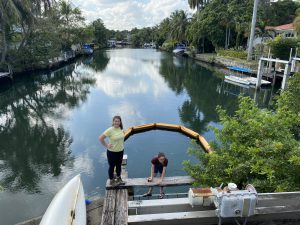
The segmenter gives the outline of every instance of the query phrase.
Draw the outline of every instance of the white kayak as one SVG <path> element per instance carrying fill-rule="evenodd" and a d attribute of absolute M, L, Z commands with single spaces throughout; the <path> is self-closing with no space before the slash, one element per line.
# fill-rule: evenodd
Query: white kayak
<path fill-rule="evenodd" d="M 51 202 L 44 215 L 39 225 L 86 225 L 86 209 L 84 192 L 81 180 L 79 175 L 77 175 L 66 184 L 55 196 Z"/>

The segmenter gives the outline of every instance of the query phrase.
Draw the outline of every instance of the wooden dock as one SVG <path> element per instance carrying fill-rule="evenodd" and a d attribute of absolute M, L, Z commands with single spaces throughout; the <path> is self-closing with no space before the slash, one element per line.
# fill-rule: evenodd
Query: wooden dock
<path fill-rule="evenodd" d="M 106 191 L 105 200 L 99 199 L 93 201 L 93 203 L 87 206 L 87 225 L 108 225 L 112 224 L 133 225 L 148 225 L 152 224 L 159 225 L 176 225 L 181 224 L 196 225 L 214 225 L 218 224 L 218 218 L 215 213 L 215 208 L 200 206 L 191 207 L 187 198 L 160 199 L 144 200 L 128 201 L 128 193 L 126 189 L 112 189 Z M 256 225 L 260 224 L 269 225 L 291 225 L 300 224 L 300 192 L 286 192 L 282 193 L 258 193 L 258 202 L 256 207 L 254 216 L 249 217 L 247 225 Z M 42 217 L 38 217 L 18 224 L 19 225 L 38 225 Z M 223 219 L 224 224 L 234 224 L 232 218 Z"/>
<path fill-rule="evenodd" d="M 128 225 L 128 189 L 136 187 L 149 187 L 158 186 L 157 184 L 158 178 L 154 178 L 152 182 L 148 182 L 146 178 L 133 178 L 129 179 L 123 179 L 127 184 L 113 188 L 109 183 L 109 180 L 107 180 L 106 187 L 106 191 L 104 203 L 102 216 L 101 225 Z M 165 177 L 161 185 L 160 186 L 172 186 L 189 185 L 195 180 L 188 176 L 176 176 L 174 177 Z"/>
<path fill-rule="evenodd" d="M 128 193 L 127 189 L 120 189 L 118 190 L 114 189 L 112 190 L 108 190 L 106 191 L 102 214 L 101 225 L 127 225 L 128 217 L 128 206 L 127 202 L 128 198 Z"/>
<path fill-rule="evenodd" d="M 125 185 L 119 186 L 117 187 L 120 189 L 124 189 L 138 187 L 149 187 L 158 186 L 157 181 L 158 183 L 159 178 L 153 178 L 153 180 L 152 182 L 148 182 L 146 178 L 134 178 L 130 179 L 124 179 L 125 183 L 126 181 Z M 178 186 L 189 185 L 193 183 L 194 179 L 189 176 L 174 176 L 172 177 L 166 177 L 164 178 L 162 183 L 159 186 L 165 186 L 163 187 L 170 186 Z M 109 180 L 107 180 L 106 187 L 107 190 L 112 189 L 114 188 L 109 184 Z"/>
<path fill-rule="evenodd" d="M 189 202 L 189 198 L 184 198 L 141 200 L 128 201 L 128 188 L 141 187 L 149 187 L 157 185 L 157 179 L 152 182 L 148 182 L 146 178 L 134 178 L 132 179 L 126 179 L 126 185 L 121 186 L 114 190 L 107 182 L 105 200 L 103 208 L 102 219 L 101 225 L 148 225 L 152 224 L 161 225 L 194 224 L 211 225 L 218 224 L 220 218 L 216 215 L 215 206 L 198 206 L 192 207 Z M 300 192 L 287 192 L 285 193 L 262 193 L 258 194 L 258 199 L 255 211 L 255 215 L 248 218 L 248 224 L 257 224 L 258 221 L 296 221 L 300 223 Z M 171 186 L 190 185 L 194 180 L 188 176 L 178 176 L 176 177 L 166 177 L 161 185 L 164 186 Z M 222 218 L 222 222 L 232 222 L 235 218 Z M 275 222 L 271 224 L 277 224 Z M 241 220 L 241 218 L 236 219 Z"/>

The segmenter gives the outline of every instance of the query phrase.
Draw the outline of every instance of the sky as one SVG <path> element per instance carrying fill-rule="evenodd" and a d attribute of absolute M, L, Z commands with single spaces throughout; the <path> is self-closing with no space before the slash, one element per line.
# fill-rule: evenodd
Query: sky
<path fill-rule="evenodd" d="M 91 22 L 99 18 L 101 18 L 105 24 L 106 28 L 114 30 L 130 30 L 135 27 L 139 28 L 153 26 L 160 23 L 164 18 L 169 17 L 172 12 L 176 10 L 183 10 L 191 14 L 192 12 L 189 8 L 188 4 L 188 0 L 71 0 L 73 6 L 79 7 L 82 11 L 87 21 L 87 22 Z"/>

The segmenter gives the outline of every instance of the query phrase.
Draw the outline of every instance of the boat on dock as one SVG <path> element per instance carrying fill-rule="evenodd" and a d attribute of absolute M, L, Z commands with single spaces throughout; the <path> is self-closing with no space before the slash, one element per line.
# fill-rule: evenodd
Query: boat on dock
<path fill-rule="evenodd" d="M 225 76 L 225 82 L 229 82 L 239 84 L 246 85 L 255 86 L 257 82 L 257 78 L 246 75 L 244 75 L 244 73 L 248 74 L 252 74 L 253 73 L 251 69 L 247 68 L 236 67 L 234 66 L 229 66 L 231 67 L 226 67 L 230 70 L 236 71 L 237 73 L 239 72 L 241 73 L 239 77 L 236 73 L 236 75 L 231 75 Z M 261 86 L 266 86 L 271 85 L 271 82 L 266 80 L 261 79 Z"/>
<path fill-rule="evenodd" d="M 240 84 L 245 85 L 250 85 L 250 83 L 247 79 L 240 77 L 239 77 L 232 75 L 228 75 L 230 76 L 225 76 L 225 81 L 229 81 Z"/>
<path fill-rule="evenodd" d="M 55 196 L 50 204 L 41 220 L 40 225 L 86 225 L 86 208 L 84 192 L 81 180 L 80 175 L 77 175 L 66 184 Z"/>

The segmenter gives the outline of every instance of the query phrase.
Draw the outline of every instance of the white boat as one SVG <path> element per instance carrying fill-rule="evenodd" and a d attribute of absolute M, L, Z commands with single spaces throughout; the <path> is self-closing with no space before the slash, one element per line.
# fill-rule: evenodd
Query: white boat
<path fill-rule="evenodd" d="M 247 79 L 250 83 L 250 85 L 256 85 L 257 79 L 258 78 L 252 77 L 248 77 Z M 272 83 L 269 81 L 261 79 L 261 85 L 269 85 Z"/>
<path fill-rule="evenodd" d="M 77 175 L 66 184 L 55 196 L 46 211 L 39 225 L 86 225 L 86 209 L 84 192 L 81 180 L 79 175 Z"/>
<path fill-rule="evenodd" d="M 246 85 L 250 85 L 250 83 L 246 78 L 236 77 L 238 76 L 228 75 L 230 76 L 225 76 L 225 80 L 228 80 L 233 82 L 242 84 Z"/>
<path fill-rule="evenodd" d="M 183 44 L 178 44 L 174 50 L 173 51 L 174 54 L 179 55 L 183 54 L 186 50 L 186 46 Z"/>

